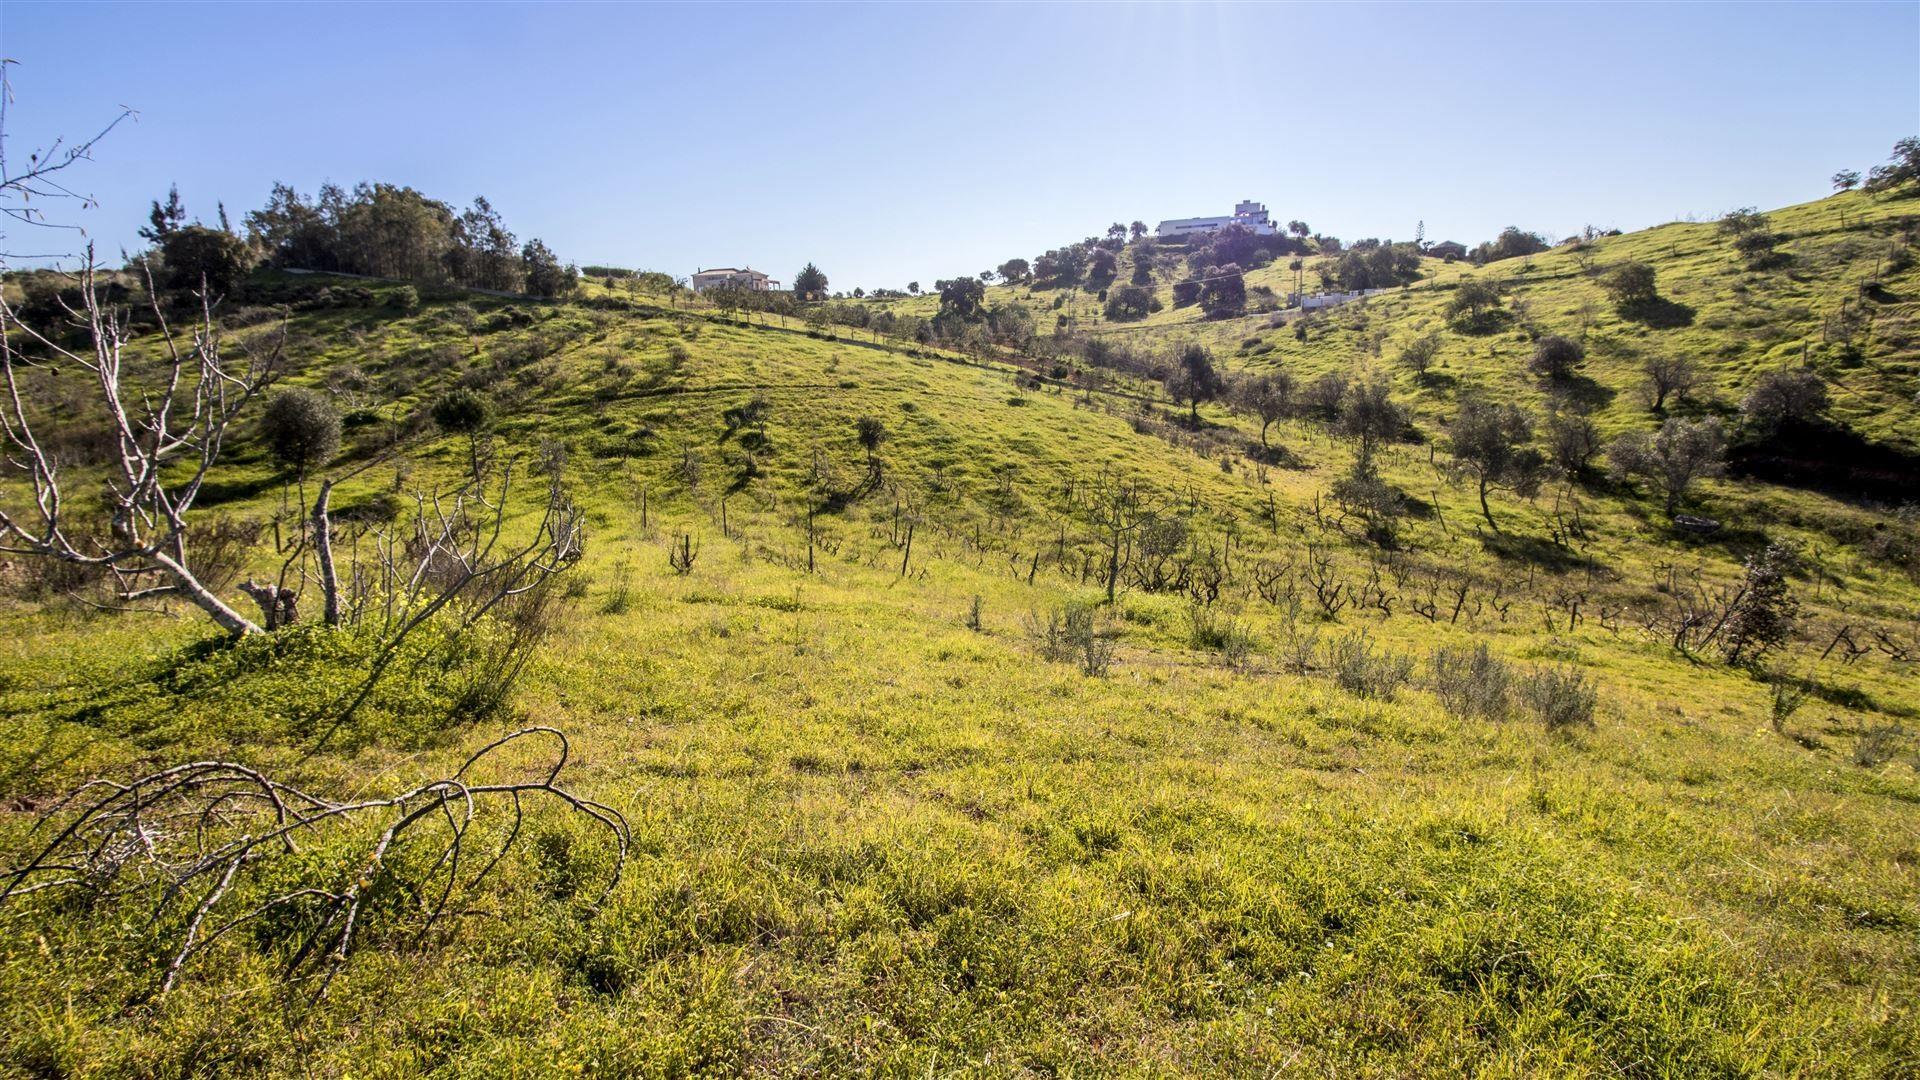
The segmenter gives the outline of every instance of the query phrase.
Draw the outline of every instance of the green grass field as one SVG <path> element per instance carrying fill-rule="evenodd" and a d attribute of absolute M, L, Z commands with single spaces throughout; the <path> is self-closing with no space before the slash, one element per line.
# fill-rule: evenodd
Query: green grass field
<path fill-rule="evenodd" d="M 585 560 L 566 575 L 565 613 L 503 716 L 447 717 L 444 672 L 413 667 L 318 753 L 310 752 L 360 654 L 352 636 L 309 625 L 230 648 L 194 613 L 112 614 L 20 589 L 0 606 L 0 851 L 24 851 L 35 814 L 77 783 L 206 757 L 240 760 L 320 792 L 382 794 L 446 774 L 477 747 L 528 723 L 571 736 L 570 783 L 632 823 L 633 857 L 603 905 L 610 845 L 576 818 L 539 806 L 496 874 L 427 935 L 403 897 L 384 905 L 321 998 L 281 979 L 299 920 L 262 921 L 217 943 L 169 994 L 152 994 L 171 923 L 131 904 L 88 907 L 28 896 L 0 910 L 0 1069 L 11 1075 L 1032 1075 L 1911 1075 L 1920 1065 L 1920 685 L 1911 659 L 1821 652 L 1842 627 L 1920 648 L 1920 579 L 1877 542 L 1914 524 L 1886 508 L 1733 477 L 1706 482 L 1694 506 L 1729 525 L 1709 538 L 1674 533 L 1651 495 L 1603 482 L 1494 497 L 1502 532 L 1486 530 L 1474 492 L 1445 475 L 1442 425 L 1467 387 L 1540 407 L 1521 334 L 1444 335 L 1435 375 L 1422 380 L 1392 364 L 1402 343 L 1434 330 L 1460 278 L 1499 278 L 1537 326 L 1586 338 L 1597 421 L 1607 433 L 1650 426 L 1633 356 L 1656 348 L 1694 356 L 1709 376 L 1691 410 L 1729 414 L 1756 372 L 1806 358 L 1832 387 L 1835 418 L 1887 446 L 1920 446 L 1920 356 L 1911 337 L 1920 270 L 1884 268 L 1914 204 L 1851 194 L 1773 213 L 1791 263 L 1749 273 L 1708 224 L 1675 224 L 1597 242 L 1592 264 L 1645 259 L 1689 324 L 1659 330 L 1620 318 L 1572 252 L 1476 267 L 1425 263 L 1430 279 L 1292 328 L 1168 309 L 1128 336 L 1158 349 L 1207 342 L 1230 368 L 1387 372 L 1419 435 L 1386 448 L 1382 474 L 1416 502 L 1393 552 L 1373 546 L 1325 500 L 1353 451 L 1310 421 L 1274 425 L 1288 465 L 1256 461 L 1257 422 L 1210 404 L 1196 436 L 1153 384 L 1036 385 L 1013 360 L 886 347 L 660 306 L 526 305 L 429 293 L 421 309 L 325 308 L 292 317 L 293 382 L 320 387 L 351 363 L 372 385 L 338 465 L 349 468 L 461 378 L 495 398 L 501 455 L 558 449 L 589 526 Z M 1805 555 L 1794 641 L 1759 670 L 1682 656 L 1635 618 L 1671 602 L 1675 580 L 1725 585 L 1767 540 L 1794 541 Z M 1187 551 L 1223 558 L 1228 580 L 1211 604 L 1131 584 L 1107 607 L 1087 500 L 1103 477 L 1138 482 Z M 1575 671 L 1598 691 L 1593 722 L 1554 730 L 1523 706 L 1501 720 L 1456 715 L 1429 686 L 1432 649 L 1483 643 L 1518 674 Z M 341 487 L 340 507 L 456 480 L 469 446 L 425 428 Z M 223 459 L 206 511 L 264 521 L 282 505 L 287 477 L 245 437 Z M 338 878 L 369 836 L 348 827 L 268 865 L 254 888 Z M 1115 652 L 1104 674 L 1043 654 L 1049 616 L 1090 603 Z M 1412 662 L 1413 679 L 1382 697 L 1344 687 L 1328 647 L 1361 639 Z M 1843 300 L 1874 312 L 1857 356 L 1822 336 Z M 768 405 L 763 441 L 750 448 L 722 414 L 760 395 Z M 1776 726 L 1768 674 L 1807 680 L 1805 706 Z M 1302 583 L 1317 564 L 1354 597 L 1329 616 Z M 860 416 L 883 422 L 875 482 L 854 431 Z M 823 485 L 845 496 L 817 517 L 809 571 L 808 506 Z M 1297 605 L 1262 595 L 1255 579 L 1294 579 Z M 699 552 L 689 574 L 668 567 L 680 536 Z M 501 331 L 476 326 L 511 306 L 530 317 Z M 993 289 L 1045 312 L 1048 293 Z"/>

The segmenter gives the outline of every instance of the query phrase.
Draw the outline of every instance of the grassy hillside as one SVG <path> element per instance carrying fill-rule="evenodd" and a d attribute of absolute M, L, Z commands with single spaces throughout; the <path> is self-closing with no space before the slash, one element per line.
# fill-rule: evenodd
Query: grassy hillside
<path fill-rule="evenodd" d="M 1270 315 L 1211 320 L 1196 306 L 1173 307 L 1169 286 L 1179 274 L 1159 273 L 1154 287 L 1165 308 L 1136 324 L 1106 321 L 1096 295 L 1083 290 L 1072 301 L 1082 328 L 1096 337 L 1166 346 L 1197 341 L 1226 354 L 1246 354 L 1241 365 L 1255 370 L 1283 363 L 1308 374 L 1345 369 L 1362 359 L 1391 359 L 1408 341 L 1427 332 L 1443 333 L 1438 371 L 1463 378 L 1464 385 L 1540 400 L 1539 387 L 1521 368 L 1531 343 L 1524 325 L 1485 337 L 1445 334 L 1444 306 L 1462 280 L 1484 280 L 1509 288 L 1515 309 L 1538 330 L 1571 334 L 1588 342 L 1596 366 L 1585 374 L 1614 392 L 1607 415 L 1629 417 L 1639 376 L 1631 361 L 1648 350 L 1685 354 L 1702 360 L 1720 397 L 1734 397 L 1760 370 L 1789 363 L 1811 362 L 1832 382 L 1839 416 L 1874 436 L 1920 445 L 1916 352 L 1912 257 L 1917 215 L 1912 200 L 1852 192 L 1770 213 L 1785 259 L 1779 267 L 1750 271 L 1715 223 L 1676 223 L 1477 267 L 1467 262 L 1422 261 L 1422 279 L 1399 293 L 1311 315 L 1305 340 Z M 1654 265 L 1666 307 L 1652 319 L 1629 319 L 1616 312 L 1600 281 L 1607 270 L 1629 260 Z M 1064 309 L 1066 290 L 1004 285 L 990 288 L 988 303 L 1017 303 L 1048 315 Z M 1284 258 L 1244 274 L 1247 285 L 1287 295 L 1295 279 Z M 938 310 L 938 298 L 931 295 L 868 303 L 930 318 Z M 1331 259 L 1310 254 L 1301 273 L 1310 294 L 1318 290 L 1316 270 Z M 1447 377 L 1425 383 L 1403 376 L 1402 387 L 1412 392 L 1456 385 Z M 1121 282 L 1132 264 L 1128 254 L 1121 259 Z M 1862 292 L 1873 281 L 1886 288 Z"/>
<path fill-rule="evenodd" d="M 0 638 L 0 851 L 24 850 L 34 815 L 79 781 L 199 758 L 229 757 L 322 792 L 386 794 L 450 772 L 477 747 L 528 723 L 562 728 L 574 742 L 568 781 L 632 823 L 633 860 L 602 905 L 609 845 L 576 817 L 537 806 L 498 874 L 428 935 L 404 896 L 389 900 L 323 996 L 279 978 L 303 931 L 295 917 L 224 938 L 169 994 L 152 995 L 169 928 L 128 907 L 31 898 L 0 910 L 0 1067 L 16 1075 L 885 1073 L 1899 1075 L 1920 1067 L 1920 817 L 1914 668 L 1871 637 L 1920 651 L 1920 579 L 1899 554 L 1915 526 L 1884 506 L 1736 477 L 1707 482 L 1695 509 L 1728 523 L 1712 537 L 1675 533 L 1647 494 L 1596 479 L 1496 499 L 1499 533 L 1445 471 L 1443 423 L 1468 387 L 1539 406 L 1523 332 L 1445 337 L 1431 378 L 1392 367 L 1398 344 L 1433 329 L 1461 277 L 1501 278 L 1537 329 L 1586 336 L 1588 393 L 1607 432 L 1651 425 L 1630 349 L 1686 351 L 1710 377 L 1683 412 L 1729 412 L 1756 371 L 1805 356 L 1832 384 L 1835 417 L 1879 444 L 1920 444 L 1910 306 L 1920 274 L 1872 267 L 1912 204 L 1849 196 L 1775 213 L 1791 263 L 1749 274 L 1709 225 L 1675 225 L 1597 242 L 1592 264 L 1642 258 L 1690 322 L 1657 330 L 1615 315 L 1574 253 L 1553 251 L 1523 266 L 1443 267 L 1411 289 L 1294 326 L 1200 321 L 1184 308 L 1133 334 L 1157 350 L 1199 339 L 1244 370 L 1380 368 L 1412 409 L 1412 434 L 1383 450 L 1382 475 L 1412 503 L 1393 549 L 1378 547 L 1328 498 L 1353 449 L 1306 418 L 1274 425 L 1281 463 L 1260 460 L 1253 421 L 1209 404 L 1193 432 L 1154 384 L 1033 379 L 1032 363 L 847 340 L 640 302 L 536 305 L 429 291 L 417 311 L 385 306 L 393 286 L 369 285 L 371 306 L 309 306 L 291 316 L 292 381 L 353 396 L 341 458 L 343 517 L 378 520 L 395 493 L 455 484 L 471 449 L 419 417 L 455 384 L 491 397 L 498 455 L 558 461 L 589 525 L 585 560 L 563 580 L 563 615 L 504 714 L 471 719 L 432 653 L 316 751 L 361 639 L 308 624 L 231 647 L 190 615 L 106 614 L 9 574 Z M 1798 544 L 1800 617 L 1789 645 L 1752 667 L 1672 649 L 1662 621 L 1691 590 L 1727 587 L 1769 540 Z M 279 512 L 290 481 L 249 436 L 223 459 L 207 511 L 262 522 Z M 1433 669 L 1436 648 L 1475 645 L 1539 696 L 1483 716 Z M 1158 516 L 1125 539 L 1130 569 L 1107 606 L 1100 501 L 1125 482 Z M 271 880 L 335 884 L 369 837 L 349 827 L 270 865 Z M 1089 612 L 1110 659 L 1047 647 L 1068 610 Z M 1874 313 L 1856 354 L 1820 334 L 1843 298 Z M 1548 723 L 1583 683 L 1596 694 L 1591 722 Z M 885 427 L 873 467 L 855 432 L 862 416 Z M 1804 705 L 1774 722 L 1776 686 L 1806 688 Z M 764 430 L 725 414 L 763 398 Z M 698 554 L 688 574 L 668 565 L 681 537 Z"/>
<path fill-rule="evenodd" d="M 1591 360 L 1586 375 L 1608 392 L 1604 416 L 1624 422 L 1646 414 L 1634 391 L 1640 379 L 1633 360 L 1651 351 L 1696 357 L 1708 376 L 1705 398 L 1732 404 L 1757 373 L 1772 367 L 1808 362 L 1830 382 L 1838 418 L 1875 438 L 1920 446 L 1913 269 L 1899 254 L 1913 242 L 1914 206 L 1910 201 L 1849 194 L 1771 213 L 1788 259 L 1781 268 L 1750 270 L 1713 223 L 1671 225 L 1594 241 L 1582 252 L 1559 249 L 1525 260 L 1505 260 L 1478 269 L 1458 263 L 1436 267 L 1433 277 L 1398 296 L 1372 299 L 1362 308 L 1338 308 L 1302 343 L 1289 332 L 1258 332 L 1274 349 L 1252 363 L 1299 363 L 1304 369 L 1329 368 L 1365 354 L 1390 358 L 1415 334 L 1444 329 L 1444 304 L 1461 279 L 1495 280 L 1510 286 L 1513 305 L 1545 330 L 1586 339 Z M 1538 381 L 1527 378 L 1521 363 L 1530 348 L 1522 328 L 1486 339 L 1444 334 L 1439 369 L 1471 386 L 1539 401 Z M 1609 267 L 1633 259 L 1656 267 L 1662 297 L 1673 306 L 1665 321 L 1637 321 L 1616 313 L 1599 279 Z M 1221 347 L 1238 347 L 1228 327 L 1195 330 Z M 1875 293 L 1862 288 L 1872 281 L 1885 285 Z"/>

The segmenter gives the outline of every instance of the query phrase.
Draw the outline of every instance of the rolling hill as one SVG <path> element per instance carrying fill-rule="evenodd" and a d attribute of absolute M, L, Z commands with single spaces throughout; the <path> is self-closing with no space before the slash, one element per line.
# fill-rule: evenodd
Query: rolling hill
<path fill-rule="evenodd" d="M 108 613 L 11 561 L 0 619 L 0 850 L 27 851 L 38 816 L 78 783 L 194 760 L 232 760 L 319 792 L 386 793 L 448 773 L 490 740 L 532 724 L 566 732 L 572 788 L 624 814 L 632 841 L 618 885 L 599 899 L 614 856 L 599 829 L 557 809 L 532 807 L 496 873 L 430 927 L 395 888 L 320 996 L 282 977 L 309 931 L 299 909 L 248 923 L 193 960 L 177 988 L 151 992 L 178 922 L 26 896 L 0 909 L 0 1066 L 18 1075 L 712 1073 L 1901 1075 L 1920 1067 L 1920 744 L 1920 519 L 1885 492 L 1920 453 L 1920 272 L 1914 201 L 1852 194 L 1770 212 L 1784 260 L 1751 270 L 1714 223 L 1675 224 L 1480 267 L 1424 261 L 1418 283 L 1306 318 L 1209 319 L 1172 304 L 1143 323 L 1081 325 L 1158 365 L 1199 343 L 1230 373 L 1382 381 L 1406 414 L 1377 452 L 1390 529 L 1338 492 L 1358 450 L 1339 424 L 1299 410 L 1271 426 L 1209 400 L 1195 429 L 1157 381 L 1099 365 L 1084 343 L 964 351 L 590 284 L 575 302 L 545 304 L 429 287 L 260 272 L 223 316 L 236 340 L 285 331 L 286 382 L 329 394 L 345 418 L 334 506 L 356 554 L 412 519 L 410 492 L 455 489 L 490 440 L 493 484 L 517 460 L 506 533 L 530 531 L 546 476 L 563 481 L 585 524 L 584 557 L 556 581 L 546 638 L 503 708 L 475 716 L 453 647 L 425 646 L 342 728 L 337 704 L 371 654 L 365 635 L 306 622 L 232 645 L 188 613 Z M 1701 377 L 1664 415 L 1720 419 L 1738 436 L 1731 470 L 1691 491 L 1687 508 L 1717 530 L 1676 529 L 1647 487 L 1592 471 L 1492 495 L 1492 525 L 1451 459 L 1450 423 L 1469 398 L 1588 414 L 1600 439 L 1660 424 L 1639 393 L 1648 355 L 1690 357 Z M 248 428 L 224 452 L 199 510 L 250 533 L 225 578 L 276 572 L 313 496 Z M 1741 399 L 1764 372 L 1809 368 L 1831 395 L 1824 426 L 1773 456 L 1743 451 Z M 1798 608 L 1783 642 L 1731 664 L 1713 635 L 1773 547 L 1794 552 L 1784 586 Z M 259 889 L 347 881 L 368 832 L 346 827 L 267 865 Z M 1511 323 L 1481 335 L 1450 330 L 1447 307 L 1467 281 L 1498 284 Z M 1653 267 L 1662 308 L 1623 316 L 1602 288 L 1605 272 L 1629 260 Z M 491 403 L 484 439 L 441 430 L 429 417 L 456 387 Z M 1555 384 L 1525 365 L 1546 334 L 1582 344 L 1578 374 Z M 1052 291 L 995 286 L 986 299 L 1051 311 Z M 1395 359 L 1429 333 L 1438 348 L 1425 374 Z M 1834 451 L 1876 463 L 1876 479 L 1821 464 Z M 934 316 L 934 297 L 865 305 Z M 1284 263 L 1247 276 L 1283 291 Z"/>

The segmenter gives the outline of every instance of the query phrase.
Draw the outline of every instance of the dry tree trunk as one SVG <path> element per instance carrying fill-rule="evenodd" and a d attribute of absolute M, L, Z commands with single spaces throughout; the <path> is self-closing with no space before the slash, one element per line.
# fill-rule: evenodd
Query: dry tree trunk
<path fill-rule="evenodd" d="M 16 468 L 0 475 L 0 552 L 59 560 L 108 570 L 123 603 L 164 595 L 180 596 L 202 610 L 216 625 L 237 636 L 262 629 L 209 589 L 191 569 L 186 540 L 191 509 L 229 431 L 247 404 L 279 374 L 285 326 L 270 334 L 260 350 L 248 349 L 244 364 L 230 364 L 222 354 L 222 337 L 213 317 L 214 300 L 201 290 L 199 324 L 186 341 L 168 324 L 150 277 L 147 292 L 157 326 L 158 358 L 127 350 L 133 338 L 125 313 L 107 309 L 99 298 L 91 248 L 80 276 L 81 307 L 66 310 L 85 331 L 89 348 L 74 351 L 20 320 L 17 310 L 0 296 L 0 366 L 8 396 L 0 406 L 0 428 Z M 34 427 L 45 411 L 34 394 L 60 375 L 54 365 L 89 373 L 88 403 L 105 422 L 112 442 L 102 495 L 109 524 L 102 529 L 77 526 L 65 511 L 71 485 L 56 454 L 45 447 Z M 31 507 L 21 510 L 3 495 L 20 484 L 23 473 Z"/>
<path fill-rule="evenodd" d="M 324 600 L 323 619 L 328 626 L 339 626 L 342 622 L 342 610 L 339 582 L 332 550 L 330 517 L 329 512 L 330 498 L 334 480 L 326 479 L 321 482 L 312 513 L 311 522 L 317 567 Z"/>

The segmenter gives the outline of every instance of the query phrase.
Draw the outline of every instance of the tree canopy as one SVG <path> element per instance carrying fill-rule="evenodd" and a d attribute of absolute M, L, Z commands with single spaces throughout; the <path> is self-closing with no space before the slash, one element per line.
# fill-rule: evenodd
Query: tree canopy
<path fill-rule="evenodd" d="M 973 323 L 981 321 L 985 315 L 984 300 L 986 287 L 977 277 L 962 276 L 957 278 L 936 280 L 935 287 L 940 297 L 940 309 L 935 321 L 943 323 Z"/>
<path fill-rule="evenodd" d="M 1667 515 L 1673 516 L 1696 481 L 1704 477 L 1716 475 L 1724 468 L 1725 432 L 1718 418 L 1710 417 L 1701 420 L 1667 419 L 1657 433 L 1634 431 L 1621 435 L 1609 446 L 1608 459 L 1615 477 L 1622 479 L 1636 477 L 1650 481 L 1663 494 Z"/>
<path fill-rule="evenodd" d="M 333 405 L 324 395 L 305 388 L 291 388 L 278 393 L 268 403 L 262 415 L 261 428 L 270 453 L 278 461 L 302 476 L 331 459 L 338 451 L 341 433 L 340 419 Z"/>
<path fill-rule="evenodd" d="M 1196 299 L 1204 311 L 1211 317 L 1227 317 L 1243 314 L 1246 304 L 1246 288 L 1241 268 L 1236 264 L 1229 263 L 1212 268 L 1200 283 Z"/>
<path fill-rule="evenodd" d="M 793 277 L 792 292 L 797 299 L 804 301 L 816 301 L 826 299 L 829 287 L 829 278 L 815 264 L 809 262 Z"/>
<path fill-rule="evenodd" d="M 139 229 L 137 234 L 152 243 L 159 244 L 175 231 L 184 226 L 186 221 L 186 213 L 176 185 L 170 185 L 167 202 L 163 204 L 157 200 L 152 203 L 148 225 Z"/>
<path fill-rule="evenodd" d="M 1895 143 L 1892 155 L 1888 163 L 1870 168 L 1866 182 L 1866 190 L 1873 192 L 1886 192 L 1920 181 L 1920 137 L 1909 136 L 1901 139 Z"/>
<path fill-rule="evenodd" d="M 1544 456 L 1530 445 L 1533 437 L 1531 421 L 1524 411 L 1512 404 L 1499 404 L 1476 398 L 1468 398 L 1447 428 L 1455 468 L 1473 477 L 1483 515 L 1490 528 L 1500 531 L 1490 509 L 1487 494 L 1492 487 L 1510 488 L 1525 497 L 1536 488 L 1545 463 Z"/>
<path fill-rule="evenodd" d="M 197 225 L 192 225 L 168 231 L 159 245 L 165 270 L 163 286 L 172 292 L 193 292 L 205 288 L 211 298 L 227 294 L 242 281 L 253 265 L 253 253 L 244 241 L 230 233 Z"/>
<path fill-rule="evenodd" d="M 406 186 L 362 183 L 349 190 L 326 183 L 311 200 L 287 184 L 274 184 L 266 205 L 245 215 L 244 226 L 253 244 L 273 267 L 360 274 L 423 282 L 446 282 L 502 292 L 530 291 L 540 295 L 564 295 L 564 274 L 554 274 L 559 260 L 529 266 L 526 255 L 552 256 L 550 249 L 538 242 L 521 244 L 489 201 L 478 196 L 464 213 Z M 527 286 L 532 272 L 545 275 L 536 287 Z"/>
<path fill-rule="evenodd" d="M 1508 226 L 1492 241 L 1484 242 L 1476 247 L 1471 255 L 1476 263 L 1484 263 L 1545 252 L 1550 246 L 1546 238 L 1537 233 L 1522 230 L 1517 226 Z"/>
<path fill-rule="evenodd" d="M 1190 422 L 1197 427 L 1199 423 L 1197 407 L 1200 402 L 1213 400 L 1219 396 L 1225 385 L 1214 364 L 1212 354 L 1205 347 L 1196 343 L 1185 346 L 1177 356 L 1175 366 L 1166 383 L 1169 393 L 1177 400 L 1189 404 Z"/>
<path fill-rule="evenodd" d="M 1637 261 L 1628 261 L 1615 266 L 1602 277 L 1602 285 L 1618 309 L 1629 310 L 1654 302 L 1658 297 L 1656 283 L 1656 271 L 1650 264 Z"/>

